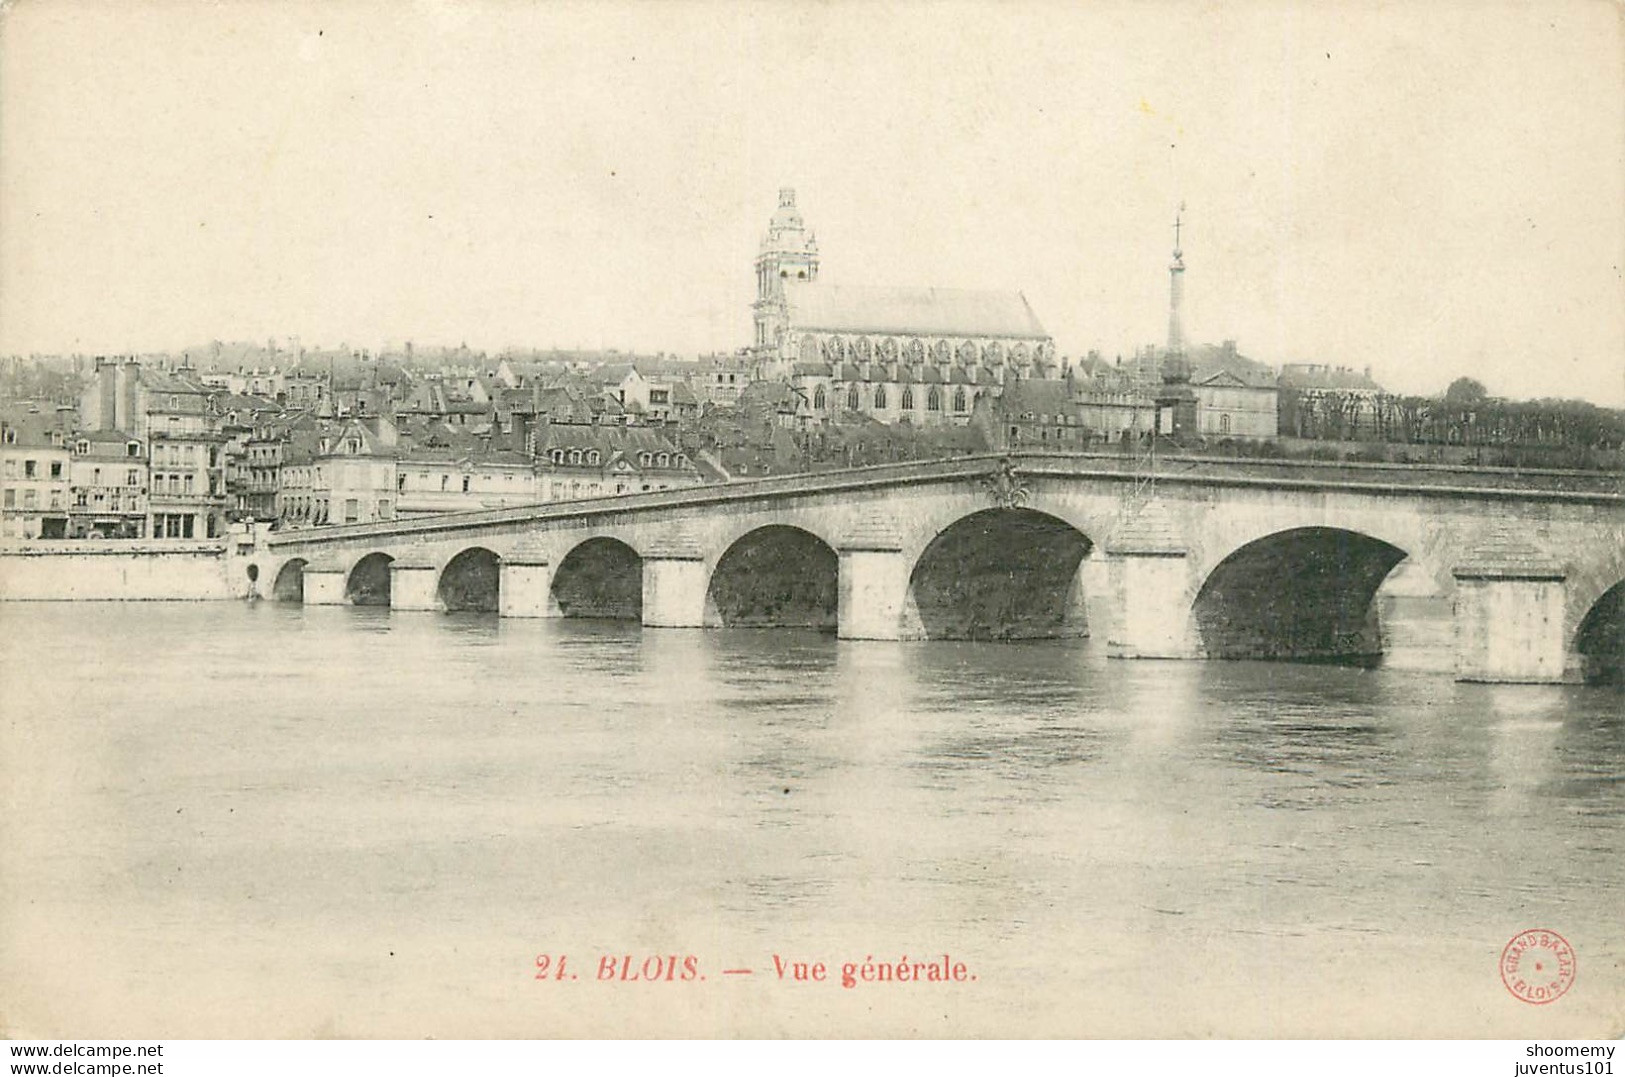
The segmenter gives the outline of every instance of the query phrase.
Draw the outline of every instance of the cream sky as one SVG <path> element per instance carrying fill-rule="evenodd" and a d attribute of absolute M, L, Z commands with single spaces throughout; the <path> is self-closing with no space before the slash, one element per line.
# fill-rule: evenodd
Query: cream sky
<path fill-rule="evenodd" d="M 146 351 L 221 340 L 297 336 L 308 344 L 376 347 L 387 342 L 729 351 L 750 340 L 751 261 L 780 186 L 795 186 L 832 282 L 1022 289 L 1065 354 L 1124 352 L 1165 338 L 1172 214 L 1185 202 L 1188 332 L 1272 363 L 1306 360 L 1365 367 L 1398 391 L 1436 391 L 1463 373 L 1508 396 L 1576 396 L 1625 405 L 1625 10 L 1607 1 L 1527 4 L 881 4 L 143 3 L 19 0 L 0 21 L 0 353 Z"/>

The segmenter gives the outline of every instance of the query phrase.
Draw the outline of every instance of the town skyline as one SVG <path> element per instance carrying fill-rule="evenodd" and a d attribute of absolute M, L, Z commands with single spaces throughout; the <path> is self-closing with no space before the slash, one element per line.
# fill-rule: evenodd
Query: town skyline
<path fill-rule="evenodd" d="M 1039 6 L 871 10 L 422 7 L 396 20 L 369 6 L 212 9 L 177 4 L 125 15 L 70 3 L 12 9 L 0 30 L 5 66 L 0 121 L 11 147 L 0 164 L 0 354 L 175 352 L 209 341 L 299 337 L 308 347 L 389 344 L 701 354 L 733 351 L 750 343 L 751 262 L 779 187 L 796 187 L 829 282 L 1022 290 L 1064 355 L 1117 354 L 1164 341 L 1174 212 L 1184 202 L 1185 322 L 1191 342 L 1236 340 L 1244 353 L 1272 365 L 1306 361 L 1362 369 L 1397 393 L 1436 393 L 1463 375 L 1508 398 L 1570 397 L 1625 405 L 1625 122 L 1616 21 L 1583 4 L 1536 12 L 1494 6 L 1468 14 L 1160 9 L 1154 19 L 1111 6 L 1080 14 Z M 962 18 L 977 18 L 979 47 L 961 41 Z"/>

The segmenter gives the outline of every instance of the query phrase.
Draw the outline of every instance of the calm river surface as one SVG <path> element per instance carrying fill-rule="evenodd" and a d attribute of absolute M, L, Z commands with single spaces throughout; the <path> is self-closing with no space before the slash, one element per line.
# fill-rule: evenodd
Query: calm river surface
<path fill-rule="evenodd" d="M 1095 642 L 860 644 L 797 631 L 656 631 L 628 625 L 274 605 L 85 603 L 0 605 L 0 1032 L 29 1036 L 1063 1035 L 1068 1036 L 1618 1036 L 1625 1028 L 1625 702 L 1617 689 L 1459 685 L 1440 675 L 1264 664 L 1108 661 Z M 1561 931 L 1579 958 L 1574 989 L 1546 1007 L 1514 1000 L 1496 971 L 1503 945 L 1532 926 Z M 838 983 L 841 963 L 942 960 L 966 964 L 965 983 Z M 674 982 L 600 982 L 603 955 L 679 958 Z M 773 954 L 832 967 L 828 982 L 779 981 Z M 566 981 L 534 978 L 541 954 L 566 955 Z"/>

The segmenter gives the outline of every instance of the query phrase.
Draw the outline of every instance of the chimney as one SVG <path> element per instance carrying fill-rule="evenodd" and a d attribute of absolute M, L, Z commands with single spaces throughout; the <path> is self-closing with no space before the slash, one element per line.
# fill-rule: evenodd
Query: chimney
<path fill-rule="evenodd" d="M 513 446 L 515 450 L 528 455 L 532 453 L 529 439 L 530 421 L 530 415 L 516 410 L 511 413 L 512 423 L 512 436 Z"/>

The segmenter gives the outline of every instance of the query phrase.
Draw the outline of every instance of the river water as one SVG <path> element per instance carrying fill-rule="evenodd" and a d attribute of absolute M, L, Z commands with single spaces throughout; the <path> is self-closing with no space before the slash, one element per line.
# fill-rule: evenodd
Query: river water
<path fill-rule="evenodd" d="M 858 644 L 800 630 L 643 630 L 633 625 L 276 604 L 79 604 L 0 605 L 1 1019 L 12 1036 L 1060 1035 L 1065 1036 L 1619 1036 L 1625 1025 L 1625 698 L 1613 688 L 1460 685 L 1435 674 L 1255 663 L 1107 661 L 1098 642 Z M 1496 968 L 1510 937 L 1535 927 L 1562 932 L 1578 957 L 1573 989 L 1549 1006 L 1513 999 Z M 950 982 L 863 981 L 864 964 L 937 962 Z M 826 980 L 778 978 L 773 956 L 826 966 Z"/>

